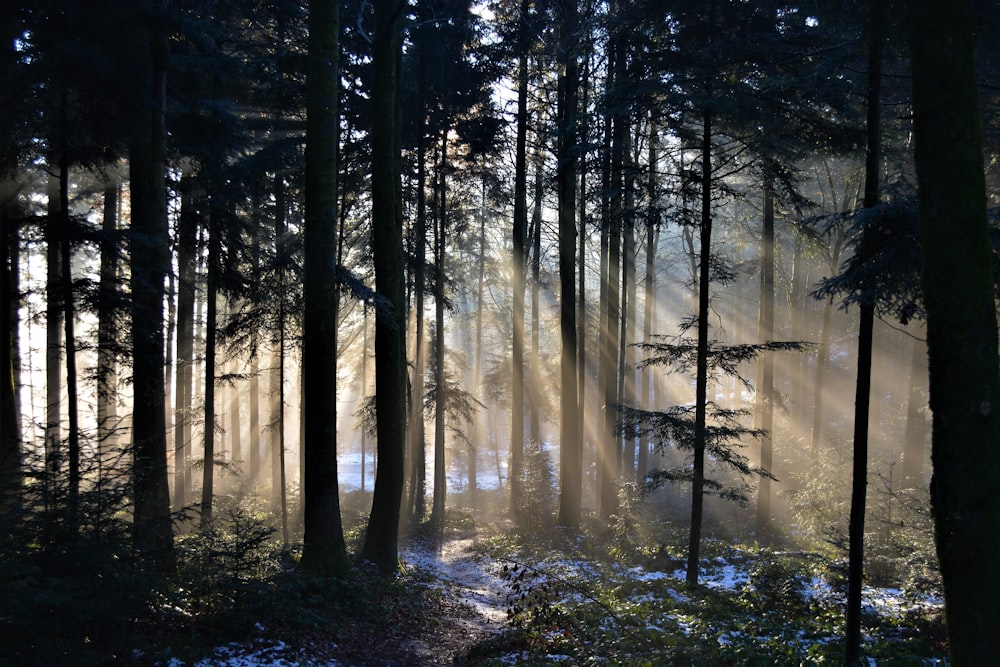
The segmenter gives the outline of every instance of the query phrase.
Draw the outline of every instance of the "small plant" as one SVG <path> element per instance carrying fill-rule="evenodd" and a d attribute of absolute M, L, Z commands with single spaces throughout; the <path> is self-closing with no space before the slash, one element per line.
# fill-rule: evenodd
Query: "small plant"
<path fill-rule="evenodd" d="M 530 531 L 544 529 L 551 524 L 556 505 L 556 476 L 551 460 L 541 443 L 529 442 L 526 444 L 523 471 L 524 476 L 521 514 L 524 518 L 524 527 Z"/>
<path fill-rule="evenodd" d="M 805 595 L 805 588 L 808 582 L 807 565 L 798 554 L 780 554 L 765 550 L 760 553 L 757 559 L 749 569 L 749 579 L 741 594 L 741 599 L 761 611 L 777 611 L 786 614 L 801 614 L 808 610 L 808 601 Z"/>

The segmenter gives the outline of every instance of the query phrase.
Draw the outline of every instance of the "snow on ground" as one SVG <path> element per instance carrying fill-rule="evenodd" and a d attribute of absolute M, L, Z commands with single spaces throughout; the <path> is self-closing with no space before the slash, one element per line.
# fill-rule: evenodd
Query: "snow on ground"
<path fill-rule="evenodd" d="M 473 551 L 474 538 L 447 541 L 438 549 L 415 544 L 401 550 L 400 558 L 404 568 L 415 567 L 430 573 L 437 581 L 434 585 L 456 597 L 459 602 L 474 611 L 461 620 L 472 630 L 500 631 L 506 620 L 505 587 L 499 575 L 499 567 L 475 555 Z M 177 658 L 161 663 L 162 667 L 342 667 L 335 661 L 318 661 L 305 659 L 282 642 L 260 638 L 248 642 L 236 643 L 218 647 L 209 655 L 189 665 Z"/>
<path fill-rule="evenodd" d="M 498 629 L 506 621 L 505 586 L 501 578 L 498 565 L 473 554 L 474 538 L 445 541 L 438 549 L 419 546 L 411 546 L 401 550 L 400 557 L 404 567 L 414 566 L 431 573 L 439 582 L 437 586 L 454 594 L 460 602 L 470 607 L 489 625 Z"/>
<path fill-rule="evenodd" d="M 232 643 L 216 648 L 211 655 L 195 662 L 191 667 L 342 667 L 335 661 L 318 662 L 311 660 L 304 660 L 281 641 L 259 639 L 248 643 Z M 186 663 L 174 657 L 162 665 L 166 667 L 186 667 Z"/>

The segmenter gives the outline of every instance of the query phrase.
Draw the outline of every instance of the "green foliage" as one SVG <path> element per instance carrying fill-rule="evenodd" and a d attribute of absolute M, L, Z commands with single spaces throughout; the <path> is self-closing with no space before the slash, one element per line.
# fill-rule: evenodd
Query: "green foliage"
<path fill-rule="evenodd" d="M 780 554 L 765 550 L 759 553 L 749 568 L 749 579 L 740 596 L 742 600 L 748 603 L 757 611 L 775 611 L 786 614 L 802 615 L 809 611 L 809 605 L 804 591 L 810 575 L 810 561 L 804 554 Z"/>
<path fill-rule="evenodd" d="M 830 569 L 831 561 L 815 553 L 798 551 L 777 552 L 713 541 L 702 567 L 704 586 L 686 588 L 678 551 L 664 544 L 654 549 L 635 548 L 634 561 L 609 560 L 600 535 L 589 533 L 578 539 L 497 536 L 484 543 L 486 552 L 507 564 L 503 569 L 514 632 L 493 646 L 491 654 L 481 645 L 477 665 L 500 665 L 500 660 L 487 657 L 516 653 L 518 664 L 712 665 L 721 664 L 809 664 L 842 661 L 843 598 L 817 575 Z M 875 605 L 866 618 L 866 654 L 888 664 L 903 664 L 943 655 L 943 624 L 938 609 L 915 604 L 903 610 Z M 637 561 L 647 563 L 649 569 L 634 566 Z"/>
<path fill-rule="evenodd" d="M 865 528 L 865 578 L 869 584 L 898 587 L 913 593 L 937 593 L 941 585 L 934 542 L 928 489 L 909 486 L 882 473 L 876 468 L 871 475 L 867 517 Z M 797 489 L 788 493 L 789 505 L 805 542 L 835 562 L 847 557 L 847 519 L 849 492 L 849 453 L 846 448 L 826 447 L 817 454 L 811 470 L 796 477 Z"/>
<path fill-rule="evenodd" d="M 197 532 L 178 538 L 177 549 L 182 555 L 180 560 L 181 574 L 187 584 L 186 597 L 196 610 L 216 613 L 240 611 L 246 597 L 279 574 L 282 570 L 280 547 L 272 537 L 276 531 L 272 518 L 250 504 L 241 504 L 227 510 L 218 512 L 212 522 Z"/>
<path fill-rule="evenodd" d="M 525 445 L 523 469 L 521 517 L 524 517 L 524 527 L 530 531 L 542 530 L 551 526 L 556 505 L 556 474 L 550 456 L 541 443 L 529 442 Z"/>
<path fill-rule="evenodd" d="M 146 575 L 132 552 L 130 528 L 124 519 L 124 485 L 109 479 L 99 491 L 81 492 L 75 521 L 69 512 L 48 509 L 55 506 L 66 507 L 62 479 L 29 482 L 21 512 L 0 517 L 0 529 L 6 537 L 0 547 L 0 641 L 0 663 L 8 665 L 33 665 L 62 664 L 87 665 L 103 663 L 105 656 L 124 650 L 130 638 L 131 620 L 144 615 L 155 594 L 157 580 Z"/>

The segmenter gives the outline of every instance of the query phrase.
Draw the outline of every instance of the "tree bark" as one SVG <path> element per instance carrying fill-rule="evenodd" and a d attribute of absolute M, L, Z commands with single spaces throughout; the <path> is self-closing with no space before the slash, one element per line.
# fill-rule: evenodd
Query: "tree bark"
<path fill-rule="evenodd" d="M 435 339 L 434 343 L 435 361 L 435 432 L 434 447 L 433 500 L 431 516 L 431 524 L 438 530 L 443 529 L 447 486 L 445 451 L 446 441 L 446 418 L 448 391 L 446 384 L 444 323 L 445 247 L 447 204 L 447 157 L 448 147 L 447 136 L 448 130 L 444 127 L 441 132 L 440 161 L 437 171 L 438 179 L 438 209 L 436 218 L 435 243 Z"/>
<path fill-rule="evenodd" d="M 203 530 L 211 523 L 213 511 L 214 475 L 216 454 L 215 449 L 216 414 L 215 396 L 216 380 L 216 349 L 219 258 L 221 245 L 219 225 L 221 213 L 217 195 L 210 195 L 209 214 L 206 301 L 205 348 L 204 426 L 202 484 L 200 511 L 200 523 Z"/>
<path fill-rule="evenodd" d="M 927 355 L 925 342 L 915 337 L 911 342 L 910 369 L 908 385 L 907 411 L 904 435 L 904 444 L 902 466 L 904 486 L 911 489 L 922 488 L 924 484 L 924 465 L 926 458 L 926 441 L 927 432 L 923 410 L 927 404 L 926 394 L 927 386 Z"/>
<path fill-rule="evenodd" d="M 372 507 L 363 550 L 364 556 L 385 573 L 398 570 L 398 531 L 403 480 L 406 413 L 406 379 L 404 277 L 399 158 L 400 154 L 398 93 L 400 45 L 399 24 L 404 4 L 399 0 L 375 0 L 375 28 L 373 48 L 374 76 L 372 94 L 373 109 L 372 146 L 373 251 L 377 292 L 385 302 L 376 314 L 375 340 L 377 437 L 377 464 Z"/>
<path fill-rule="evenodd" d="M 582 444 L 578 431 L 577 340 L 575 273 L 577 224 L 576 215 L 577 110 L 578 68 L 576 48 L 578 11 L 576 0 L 566 0 L 563 6 L 559 53 L 563 72 L 561 89 L 562 93 L 558 106 L 559 122 L 557 186 L 558 192 L 560 298 L 561 368 L 560 490 L 557 525 L 574 528 L 579 525 L 581 509 L 582 481 Z"/>
<path fill-rule="evenodd" d="M 773 176 L 766 174 L 763 197 L 763 229 L 761 247 L 761 292 L 758 333 L 758 343 L 763 344 L 774 339 L 774 225 Z M 765 351 L 759 356 L 760 374 L 760 385 L 757 389 L 758 402 L 757 411 L 761 417 L 761 448 L 760 467 L 771 472 L 773 456 L 772 445 L 774 398 L 774 358 L 772 352 Z M 761 475 L 758 482 L 756 525 L 757 531 L 761 533 L 766 532 L 771 520 L 771 481 L 769 477 Z"/>
<path fill-rule="evenodd" d="M 307 107 L 305 165 L 304 277 L 303 356 L 304 469 L 303 474 L 304 531 L 301 564 L 304 571 L 315 576 L 340 576 L 349 568 L 341 521 L 337 471 L 336 394 L 337 352 L 332 342 L 336 340 L 336 297 L 332 287 L 336 282 L 337 147 L 339 60 L 339 3 L 333 0 L 310 0 L 308 23 L 309 32 L 306 80 L 306 103 Z"/>
<path fill-rule="evenodd" d="M 621 454 L 620 439 L 616 433 L 617 427 L 620 377 L 617 367 L 618 349 L 616 332 L 619 324 L 621 309 L 620 275 L 623 201 L 622 165 L 624 158 L 623 149 L 627 124 L 620 109 L 606 118 L 610 125 L 610 150 L 608 167 L 608 187 L 609 199 L 605 223 L 608 229 L 606 292 L 607 307 L 602 338 L 602 379 L 604 394 L 604 444 L 598 457 L 600 517 L 607 522 L 617 509 Z M 616 30 L 611 36 L 611 62 L 608 68 L 608 88 L 624 83 L 624 49 L 622 36 Z"/>
<path fill-rule="evenodd" d="M 193 365 L 195 290 L 196 273 L 195 268 L 196 241 L 199 216 L 195 192 L 196 186 L 194 177 L 186 173 L 180 178 L 181 206 L 176 243 L 178 272 L 177 288 L 176 339 L 175 417 L 174 448 L 174 509 L 185 507 L 190 486 L 190 447 L 192 440 Z"/>
<path fill-rule="evenodd" d="M 149 59 L 142 86 L 138 92 L 139 123 L 130 151 L 131 213 L 131 269 L 133 369 L 134 541 L 137 552 L 160 572 L 173 572 L 176 567 L 170 512 L 169 487 L 166 454 L 167 444 L 165 423 L 163 306 L 165 277 L 169 269 L 168 233 L 165 180 L 166 152 L 165 106 L 166 100 L 166 74 L 170 57 L 167 36 L 154 19 L 142 36 L 149 52 L 140 56 Z M 165 6 L 162 0 L 150 4 L 159 9 Z"/>
<path fill-rule="evenodd" d="M 47 207 L 48 220 L 45 229 L 47 267 L 46 286 L 46 420 L 44 448 L 45 470 L 44 483 L 47 497 L 58 488 L 62 465 L 61 393 L 62 385 L 62 320 L 63 316 L 62 299 L 62 263 L 60 257 L 61 248 L 59 234 L 62 201 L 60 194 L 59 171 L 57 165 L 51 165 L 54 171 L 48 178 L 47 187 L 48 202 Z"/>
<path fill-rule="evenodd" d="M 528 0 L 522 0 L 520 9 L 518 79 L 518 93 L 515 147 L 514 215 L 512 231 L 513 252 L 512 291 L 512 363 L 510 459 L 508 469 L 508 481 L 510 488 L 510 514 L 519 526 L 522 521 L 524 448 L 524 312 L 525 268 L 525 239 L 527 228 L 527 174 L 526 141 L 527 134 L 528 40 L 527 14 L 529 6 Z"/>
<path fill-rule="evenodd" d="M 711 206 L 712 172 L 712 110 L 707 105 L 703 112 L 703 120 L 701 148 L 701 203 L 698 307 L 695 411 L 691 513 L 686 581 L 690 585 L 697 585 L 700 565 L 700 543 L 702 528 L 704 496 L 704 465 L 707 430 L 706 426 L 708 371 L 708 333 L 712 216 Z M 714 24 L 714 1 L 712 2 L 712 21 Z"/>
<path fill-rule="evenodd" d="M 845 635 L 846 664 L 854 664 L 860 659 L 861 625 L 861 600 L 863 583 L 864 531 L 867 483 L 867 469 L 875 303 L 872 298 L 860 303 L 859 321 L 857 375 L 853 440 L 852 485 L 849 525 L 848 583 Z M 880 110 L 881 74 L 887 7 L 887 3 L 882 0 L 871 0 L 866 111 L 866 144 L 864 208 L 870 210 L 879 205 L 879 172 L 881 155 Z M 863 229 L 860 250 L 863 262 L 868 260 L 875 250 L 871 222 Z"/>
<path fill-rule="evenodd" d="M 974 64 L 971 1 L 913 0 L 910 38 L 916 167 L 923 263 L 922 283 L 926 309 L 931 408 L 933 415 L 931 497 L 936 543 L 944 587 L 945 611 L 952 659 L 955 664 L 986 664 L 996 657 L 996 628 L 1000 626 L 1000 606 L 991 603 L 1000 596 L 1000 571 L 995 567 L 1000 553 L 1000 505 L 996 501 L 996 490 L 1000 485 L 1000 412 L 1000 372 L 997 355 L 997 325 L 986 211 L 982 145 Z"/>
<path fill-rule="evenodd" d="M 0 366 L 0 468 L 0 516 L 15 512 L 21 508 L 22 494 L 24 480 L 22 442 L 17 400 L 18 384 L 15 380 L 15 361 L 18 357 L 17 350 L 17 339 L 14 334 L 19 324 L 19 290 L 17 286 L 16 275 L 20 268 L 16 259 L 20 256 L 15 247 L 20 243 L 16 223 L 16 192 L 12 178 L 0 175 L 0 342 L 3 362 Z"/>

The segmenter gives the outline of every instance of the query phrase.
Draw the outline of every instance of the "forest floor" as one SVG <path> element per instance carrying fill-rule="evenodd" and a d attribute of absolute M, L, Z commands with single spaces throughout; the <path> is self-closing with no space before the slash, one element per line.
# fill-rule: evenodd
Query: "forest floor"
<path fill-rule="evenodd" d="M 604 662 L 610 664 L 806 664 L 840 661 L 842 652 L 844 591 L 836 563 L 812 552 L 772 550 L 713 539 L 706 541 L 698 587 L 686 586 L 685 562 L 664 546 L 643 556 L 640 551 L 608 559 L 608 541 L 550 531 L 520 538 L 496 527 L 484 531 L 466 523 L 460 528 L 452 526 L 437 540 L 425 535 L 407 540 L 400 552 L 401 573 L 391 580 L 363 573 L 351 585 L 328 598 L 305 595 L 295 599 L 322 607 L 334 603 L 340 611 L 315 623 L 284 623 L 279 612 L 236 642 L 178 660 L 152 663 L 161 667 L 421 667 Z M 930 593 L 883 586 L 864 587 L 864 650 L 870 664 L 942 664 L 947 650 L 940 596 Z M 309 610 L 292 606 L 293 615 Z M 352 594 L 363 604 L 352 607 Z"/>
<path fill-rule="evenodd" d="M 352 619 L 337 627 L 333 638 L 326 632 L 299 633 L 277 640 L 262 626 L 257 638 L 216 648 L 213 654 L 195 662 L 193 667 L 427 667 L 460 664 L 478 646 L 502 635 L 507 618 L 505 588 L 497 565 L 476 552 L 478 538 L 474 528 L 458 534 L 451 533 L 437 540 L 419 537 L 401 548 L 400 557 L 404 578 L 417 585 L 418 593 L 410 598 L 387 593 L 382 612 L 374 617 Z M 166 667 L 181 667 L 185 662 L 167 662 Z"/>
<path fill-rule="evenodd" d="M 342 642 L 346 650 L 337 656 L 341 664 L 363 667 L 427 667 L 460 663 L 474 647 L 503 631 L 507 617 L 504 586 L 496 565 L 484 559 L 475 549 L 477 538 L 475 534 L 466 533 L 458 536 L 450 536 L 437 541 L 423 539 L 403 547 L 400 556 L 404 571 L 424 581 L 432 595 L 425 595 L 417 617 L 403 618 L 395 628 L 383 628 L 386 632 L 382 639 L 358 637 L 356 641 Z"/>

